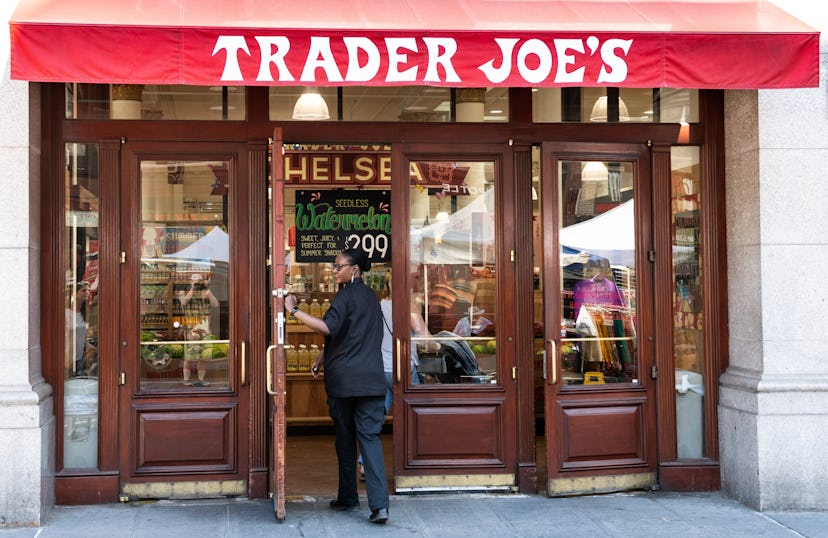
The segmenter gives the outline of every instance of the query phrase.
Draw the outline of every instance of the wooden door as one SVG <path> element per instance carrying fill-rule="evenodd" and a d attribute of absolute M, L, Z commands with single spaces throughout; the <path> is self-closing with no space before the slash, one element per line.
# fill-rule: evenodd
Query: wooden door
<path fill-rule="evenodd" d="M 511 155 L 508 146 L 467 146 L 451 151 L 444 146 L 420 145 L 396 145 L 392 147 L 393 180 L 392 192 L 394 301 L 393 326 L 395 347 L 394 430 L 394 471 L 396 491 L 472 489 L 488 490 L 513 488 L 516 484 L 516 391 L 514 365 L 514 249 L 509 202 L 512 198 Z M 428 329 L 427 335 L 414 327 L 412 319 L 421 319 Z"/>
<path fill-rule="evenodd" d="M 248 223 L 241 208 L 246 205 L 246 155 L 244 147 L 230 144 L 124 143 L 122 154 L 122 188 L 121 303 L 124 307 L 120 330 L 121 440 L 121 494 L 127 497 L 151 497 L 247 494 L 248 398 L 241 363 L 246 335 L 244 322 L 236 313 L 249 311 L 248 301 L 237 276 L 247 274 L 247 249 Z"/>
<path fill-rule="evenodd" d="M 635 145 L 544 144 L 542 192 L 544 261 L 543 276 L 544 326 L 545 428 L 547 441 L 548 491 L 550 496 L 643 488 L 656 483 L 655 395 L 653 339 L 652 248 L 650 177 L 647 148 Z"/>
<path fill-rule="evenodd" d="M 284 347 L 286 323 L 284 305 L 284 298 L 286 289 L 285 274 L 285 253 L 283 248 L 276 248 L 281 242 L 285 232 L 284 201 L 284 185 L 281 129 L 275 129 L 271 149 L 271 236 L 272 240 L 271 253 L 271 318 L 275 325 L 271 333 L 271 344 L 267 350 L 267 391 L 271 398 L 271 414 L 270 418 L 272 445 L 271 468 L 271 485 L 270 490 L 273 494 L 274 512 L 277 519 L 282 522 L 286 517 L 285 504 L 286 485 L 285 481 L 287 416 L 286 411 L 287 391 L 285 355 Z"/>

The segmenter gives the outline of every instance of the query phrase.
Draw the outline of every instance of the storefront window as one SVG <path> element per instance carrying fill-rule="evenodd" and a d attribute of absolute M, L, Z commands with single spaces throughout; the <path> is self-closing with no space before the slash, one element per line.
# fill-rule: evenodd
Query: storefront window
<path fill-rule="evenodd" d="M 701 204 L 699 154 L 699 147 L 673 147 L 671 154 L 672 182 L 672 260 L 674 289 L 673 300 L 673 351 L 675 367 L 677 446 L 679 458 L 700 458 L 704 456 L 704 423 L 703 416 L 705 387 L 704 378 L 704 326 L 702 272 L 703 266 L 700 251 L 702 234 L 700 218 Z"/>
<path fill-rule="evenodd" d="M 65 85 L 66 97 L 66 118 L 86 120 L 124 119 L 139 120 L 245 120 L 245 92 L 243 87 L 225 86 L 205 87 L 201 86 L 171 85 L 89 84 L 69 83 Z"/>
<path fill-rule="evenodd" d="M 98 359 L 99 219 L 99 197 L 98 156 L 97 145 L 72 143 L 65 146 L 66 167 L 65 182 L 65 237 L 63 261 L 65 269 L 64 303 L 65 309 L 64 369 L 63 468 L 84 469 L 97 468 L 98 440 Z"/>
<path fill-rule="evenodd" d="M 414 331 L 412 337 L 412 384 L 474 384 L 497 383 L 497 296 L 494 222 L 496 217 L 494 162 L 465 162 L 413 161 L 411 165 L 410 247 L 412 307 L 412 316 L 423 317 L 427 331 Z"/>
<path fill-rule="evenodd" d="M 634 168 L 631 162 L 560 161 L 558 171 L 560 182 L 560 228 L 559 233 L 561 276 L 561 369 L 563 383 L 569 385 L 602 385 L 606 383 L 639 382 L 637 346 L 634 191 Z"/>
<path fill-rule="evenodd" d="M 403 86 L 399 87 L 369 87 L 350 86 L 339 88 L 270 87 L 269 92 L 270 120 L 275 121 L 307 120 L 324 121 L 406 122 L 444 122 L 459 121 L 506 122 L 509 118 L 508 88 L 455 89 L 432 87 Z"/>
<path fill-rule="evenodd" d="M 698 90 L 677 89 L 597 88 L 538 88 L 533 91 L 533 121 L 539 123 L 554 122 L 621 123 L 677 123 L 683 121 L 690 123 L 698 122 Z"/>
<path fill-rule="evenodd" d="M 229 163 L 225 161 L 146 161 L 140 164 L 141 182 L 140 360 L 140 390 L 161 390 L 196 391 L 229 388 L 230 374 L 229 306 L 230 240 L 228 229 Z"/>

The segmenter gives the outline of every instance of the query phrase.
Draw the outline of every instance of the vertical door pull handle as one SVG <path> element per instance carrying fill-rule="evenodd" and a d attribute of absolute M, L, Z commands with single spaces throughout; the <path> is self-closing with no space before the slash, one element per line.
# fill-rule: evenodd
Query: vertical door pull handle
<path fill-rule="evenodd" d="M 549 341 L 551 348 L 551 384 L 557 384 L 557 344 L 555 340 L 551 339 Z"/>
<path fill-rule="evenodd" d="M 241 381 L 241 385 L 244 386 L 247 384 L 246 366 L 246 343 L 243 339 L 240 343 L 240 359 Z"/>
<path fill-rule="evenodd" d="M 278 393 L 274 390 L 273 373 L 272 361 L 273 353 L 278 347 L 275 345 L 269 345 L 266 351 L 266 373 L 267 377 L 266 384 L 268 394 L 274 396 Z"/>

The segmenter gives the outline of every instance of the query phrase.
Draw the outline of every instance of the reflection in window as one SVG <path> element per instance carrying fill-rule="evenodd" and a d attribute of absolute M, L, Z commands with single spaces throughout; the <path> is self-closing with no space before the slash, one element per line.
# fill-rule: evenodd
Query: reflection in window
<path fill-rule="evenodd" d="M 64 374 L 64 415 L 63 468 L 96 468 L 98 449 L 98 345 L 99 235 L 99 186 L 97 145 L 72 143 L 65 146 L 66 165 L 65 186 L 65 245 L 63 259 L 65 271 L 64 303 L 65 307 Z"/>
<path fill-rule="evenodd" d="M 411 206 L 410 245 L 412 304 L 413 314 L 423 317 L 428 334 L 414 334 L 411 347 L 419 350 L 413 357 L 411 384 L 497 383 L 496 300 L 495 219 L 494 162 L 459 162 L 417 161 L 411 163 Z"/>
<path fill-rule="evenodd" d="M 632 163 L 591 161 L 561 161 L 558 168 L 561 198 L 561 228 L 559 232 L 561 275 L 561 307 L 563 318 L 561 322 L 561 369 L 563 383 L 585 385 L 627 382 L 638 383 L 638 366 L 636 336 L 636 276 L 635 265 L 634 170 Z"/>
<path fill-rule="evenodd" d="M 224 161 L 142 161 L 141 166 L 141 266 L 140 308 L 140 385 L 142 390 L 171 390 L 224 389 L 229 387 L 230 371 L 229 306 L 230 237 L 227 231 L 228 192 L 229 188 L 228 163 Z"/>
<path fill-rule="evenodd" d="M 96 120 L 119 119 L 143 120 L 245 120 L 245 92 L 243 87 L 223 86 L 151 85 L 66 83 L 65 87 L 66 119 Z"/>
<path fill-rule="evenodd" d="M 704 456 L 703 450 L 704 442 L 703 409 L 705 389 L 704 378 L 704 331 L 701 244 L 702 236 L 700 214 L 701 205 L 699 155 L 699 147 L 674 147 L 671 152 L 672 230 L 672 261 L 674 286 L 673 303 L 673 349 L 675 368 L 678 458 L 700 458 Z"/>
<path fill-rule="evenodd" d="M 387 87 L 370 87 L 349 86 L 340 88 L 309 88 L 269 87 L 269 118 L 274 121 L 287 121 L 301 119 L 297 114 L 299 98 L 305 93 L 313 92 L 323 101 L 329 117 L 306 117 L 320 121 L 413 122 L 446 122 L 457 121 L 508 122 L 509 100 L 508 88 L 468 89 L 452 90 L 448 88 L 409 86 Z M 465 100 L 470 92 L 480 93 L 475 99 L 476 103 L 471 112 L 457 110 L 457 103 Z"/>
<path fill-rule="evenodd" d="M 679 89 L 595 88 L 538 88 L 533 91 L 533 121 L 539 123 L 570 122 L 601 123 L 660 123 L 697 122 L 699 117 L 698 90 Z"/>

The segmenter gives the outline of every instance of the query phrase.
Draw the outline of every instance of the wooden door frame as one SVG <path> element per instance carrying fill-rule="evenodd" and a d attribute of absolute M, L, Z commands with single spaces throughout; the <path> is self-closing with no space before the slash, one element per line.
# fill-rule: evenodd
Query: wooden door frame
<path fill-rule="evenodd" d="M 499 481 L 494 487 L 513 489 L 517 484 L 517 430 L 518 384 L 511 374 L 515 361 L 517 333 L 515 317 L 498 322 L 498 365 L 499 381 L 497 388 L 468 391 L 459 386 L 450 388 L 418 387 L 414 390 L 409 386 L 410 368 L 395 371 L 393 414 L 395 418 L 394 439 L 394 464 L 395 488 L 399 491 L 439 489 L 443 487 L 464 487 L 468 489 L 492 489 L 489 485 L 474 482 L 480 477 L 477 473 L 486 473 Z M 392 229 L 408 230 L 410 223 L 409 191 L 410 187 L 409 162 L 421 159 L 459 161 L 492 161 L 496 163 L 499 181 L 496 187 L 497 208 L 501 212 L 495 223 L 496 259 L 498 263 L 497 305 L 506 313 L 512 308 L 503 305 L 515 305 L 515 265 L 510 259 L 516 248 L 514 208 L 513 153 L 509 144 L 466 144 L 392 143 Z M 491 406 L 501 406 L 501 429 L 494 434 L 501 436 L 501 465 L 484 464 L 477 467 L 473 462 L 435 465 L 431 468 L 421 465 L 410 467 L 407 463 L 416 452 L 413 437 L 417 417 L 410 404 L 416 397 L 428 406 L 452 405 L 472 405 L 474 398 Z M 394 349 L 401 357 L 399 364 L 407 364 L 411 352 L 409 308 L 411 284 L 409 272 L 410 260 L 408 236 L 395 239 L 392 267 L 397 283 L 392 289 L 394 308 L 393 316 L 394 338 L 402 344 Z M 501 480 L 508 474 L 509 480 Z"/>
<path fill-rule="evenodd" d="M 547 441 L 547 491 L 549 495 L 612 491 L 653 485 L 657 478 L 657 425 L 656 421 L 657 383 L 648 373 L 655 364 L 655 327 L 654 266 L 647 253 L 653 252 L 651 157 L 648 146 L 636 144 L 596 144 L 544 143 L 541 149 L 542 171 L 542 215 L 544 230 L 544 281 L 548 283 L 544 300 L 546 370 L 545 395 L 545 426 Z M 589 160 L 635 162 L 636 286 L 636 310 L 638 341 L 638 385 L 621 384 L 617 387 L 607 385 L 600 393 L 595 388 L 571 387 L 565 392 L 560 382 L 560 333 L 555 322 L 562 318 L 560 280 L 560 248 L 557 238 L 560 227 L 560 193 L 557 163 L 563 160 Z M 622 407 L 639 406 L 641 410 L 638 454 L 641 459 L 637 464 L 632 460 L 627 464 L 610 462 L 580 465 L 572 464 L 566 470 L 560 458 L 566 429 L 561 414 L 560 404 L 575 406 L 592 406 L 596 408 L 606 403 Z M 562 485 L 560 491 L 553 487 L 553 480 Z M 600 485 L 590 481 L 600 476 Z M 623 472 L 628 467 L 634 471 Z"/>
<path fill-rule="evenodd" d="M 124 144 L 121 155 L 121 176 L 120 221 L 121 251 L 126 253 L 126 263 L 121 263 L 121 316 L 118 334 L 121 343 L 120 364 L 126 378 L 121 388 L 119 401 L 120 411 L 119 429 L 120 447 L 120 487 L 125 497 L 124 484 L 130 484 L 140 489 L 141 485 L 157 482 L 170 482 L 172 477 L 181 482 L 196 482 L 206 480 L 223 484 L 248 480 L 249 412 L 249 387 L 242 384 L 241 373 L 242 348 L 248 340 L 249 321 L 240 314 L 249 311 L 250 292 L 244 279 L 238 276 L 247 273 L 248 245 L 246 241 L 250 224 L 246 207 L 248 200 L 247 146 L 239 143 L 207 142 L 173 142 L 144 141 Z M 200 404 L 193 404 L 193 394 L 180 395 L 173 392 L 139 397 L 139 402 L 157 398 L 157 403 L 150 403 L 146 409 L 172 409 L 176 407 L 198 409 L 205 404 L 207 409 L 226 410 L 234 431 L 228 433 L 228 461 L 222 470 L 171 469 L 136 473 L 135 462 L 139 441 L 135 419 L 135 396 L 139 391 L 138 366 L 134 359 L 137 353 L 138 295 L 140 268 L 140 238 L 134 227 L 141 221 L 140 206 L 139 164 L 143 159 L 221 160 L 231 163 L 229 227 L 234 238 L 231 244 L 231 271 L 229 285 L 231 314 L 229 324 L 231 343 L 231 386 L 229 390 L 199 397 Z M 238 486 L 230 484 L 230 490 L 238 490 Z"/>

